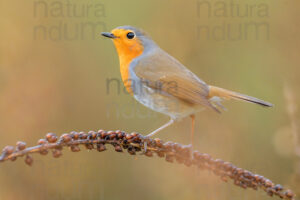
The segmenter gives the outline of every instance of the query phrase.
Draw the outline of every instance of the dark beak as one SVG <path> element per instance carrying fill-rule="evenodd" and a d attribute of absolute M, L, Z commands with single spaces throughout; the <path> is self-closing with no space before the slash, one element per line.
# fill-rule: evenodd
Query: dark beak
<path fill-rule="evenodd" d="M 105 37 L 106 37 L 113 39 L 117 37 L 113 34 L 108 32 L 102 32 L 101 35 Z"/>

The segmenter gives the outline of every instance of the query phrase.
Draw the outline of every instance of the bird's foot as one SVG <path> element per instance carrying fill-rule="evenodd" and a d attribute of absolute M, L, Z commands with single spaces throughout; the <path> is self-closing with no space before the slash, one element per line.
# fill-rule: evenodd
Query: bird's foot
<path fill-rule="evenodd" d="M 190 144 L 186 146 L 189 148 L 189 155 L 191 160 L 193 160 L 194 156 L 193 155 L 193 151 L 194 149 L 192 144 Z"/>
<path fill-rule="evenodd" d="M 144 146 L 143 150 L 144 148 L 144 152 L 142 153 L 146 153 L 147 151 L 148 142 L 150 141 L 150 137 L 148 136 L 144 136 L 143 140 L 144 138 L 144 143 L 143 148 Z"/>

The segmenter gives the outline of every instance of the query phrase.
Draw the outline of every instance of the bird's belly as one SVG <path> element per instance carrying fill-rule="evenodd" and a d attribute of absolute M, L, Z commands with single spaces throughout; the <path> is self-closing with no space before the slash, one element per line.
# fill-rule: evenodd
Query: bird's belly
<path fill-rule="evenodd" d="M 175 120 L 183 118 L 195 113 L 202 109 L 203 109 L 203 107 L 190 104 L 168 94 L 162 92 L 162 91 L 151 88 L 145 85 L 140 85 L 140 87 L 134 89 L 134 98 L 142 104 L 147 107 L 157 112 L 159 112 L 169 116 L 173 119 Z"/>

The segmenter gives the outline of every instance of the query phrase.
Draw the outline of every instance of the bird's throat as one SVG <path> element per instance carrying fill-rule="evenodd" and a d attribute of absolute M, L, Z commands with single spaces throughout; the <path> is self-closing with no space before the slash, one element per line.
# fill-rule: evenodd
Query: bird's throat
<path fill-rule="evenodd" d="M 122 80 L 126 89 L 128 93 L 133 94 L 132 83 L 133 81 L 131 80 L 130 73 L 130 64 L 136 57 L 140 56 L 143 52 L 143 50 L 141 49 L 136 49 L 131 51 L 129 50 L 127 51 L 123 49 L 121 50 L 117 48 L 119 57 L 120 65 L 120 69 Z"/>

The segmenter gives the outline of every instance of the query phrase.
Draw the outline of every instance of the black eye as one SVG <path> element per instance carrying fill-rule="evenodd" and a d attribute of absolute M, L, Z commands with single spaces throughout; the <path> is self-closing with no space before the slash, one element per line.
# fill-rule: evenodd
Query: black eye
<path fill-rule="evenodd" d="M 133 32 L 129 32 L 128 34 L 127 32 L 127 38 L 129 39 L 133 39 L 135 35 Z"/>

